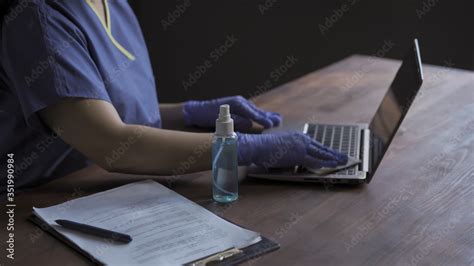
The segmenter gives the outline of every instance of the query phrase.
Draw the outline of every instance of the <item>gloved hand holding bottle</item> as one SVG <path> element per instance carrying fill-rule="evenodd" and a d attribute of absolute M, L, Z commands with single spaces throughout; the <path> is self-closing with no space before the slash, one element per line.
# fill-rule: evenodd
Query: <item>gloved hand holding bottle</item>
<path fill-rule="evenodd" d="M 234 126 L 237 131 L 244 131 L 250 129 L 252 126 L 252 121 L 261 125 L 265 128 L 276 127 L 281 123 L 282 119 L 279 113 L 265 111 L 256 107 L 253 103 L 241 96 L 232 96 L 228 97 L 215 99 L 204 101 L 188 101 L 184 103 L 183 110 L 185 124 L 188 126 L 196 126 L 200 127 L 213 128 L 219 112 L 219 106 L 227 103 L 230 107 L 232 117 L 234 121 Z"/>

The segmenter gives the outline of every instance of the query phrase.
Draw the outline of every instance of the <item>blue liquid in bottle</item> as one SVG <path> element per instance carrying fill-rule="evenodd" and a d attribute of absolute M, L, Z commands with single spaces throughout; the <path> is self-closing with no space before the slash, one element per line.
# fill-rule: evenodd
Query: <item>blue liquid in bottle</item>
<path fill-rule="evenodd" d="M 216 133 L 213 138 L 212 143 L 212 165 L 213 187 L 213 199 L 218 202 L 222 203 L 226 203 L 234 201 L 238 199 L 238 183 L 237 140 L 237 136 L 233 131 L 233 121 L 230 117 L 229 105 L 221 105 L 220 110 L 219 117 L 216 121 Z"/>

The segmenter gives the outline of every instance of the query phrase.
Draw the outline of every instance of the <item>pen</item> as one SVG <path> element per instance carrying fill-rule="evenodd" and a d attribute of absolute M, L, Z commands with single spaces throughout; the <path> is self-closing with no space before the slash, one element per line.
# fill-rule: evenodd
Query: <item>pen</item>
<path fill-rule="evenodd" d="M 106 238 L 125 243 L 128 243 L 132 241 L 132 239 L 130 235 L 125 234 L 104 229 L 92 226 L 85 224 L 74 222 L 72 221 L 59 219 L 54 221 L 63 227 L 84 233 L 100 237 Z"/>

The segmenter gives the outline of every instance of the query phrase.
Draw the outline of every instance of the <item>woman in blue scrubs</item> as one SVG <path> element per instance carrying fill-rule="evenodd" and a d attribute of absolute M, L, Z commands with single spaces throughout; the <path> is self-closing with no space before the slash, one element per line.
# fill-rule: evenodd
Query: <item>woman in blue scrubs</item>
<path fill-rule="evenodd" d="M 108 171 L 168 175 L 209 169 L 211 156 L 210 145 L 212 133 L 192 133 L 161 128 L 179 124 L 190 126 L 213 127 L 219 104 L 230 104 L 237 129 L 247 129 L 255 122 L 267 128 L 278 125 L 282 120 L 279 114 L 262 110 L 240 96 L 203 101 L 192 101 L 174 104 L 159 104 L 153 75 L 146 46 L 138 22 L 126 0 L 20 0 L 11 2 L 2 22 L 0 40 L 0 114 L 1 140 L 0 153 L 4 164 L 7 154 L 14 154 L 17 186 L 33 185 L 84 167 L 91 162 L 99 165 Z M 246 165 L 252 163 L 264 165 L 285 144 L 290 144 L 292 148 L 277 159 L 271 159 L 272 166 L 308 165 L 313 167 L 330 166 L 345 163 L 347 157 L 325 147 L 300 133 L 288 132 L 277 134 L 254 135 L 239 133 L 239 164 Z M 183 168 L 183 162 L 190 162 Z"/>

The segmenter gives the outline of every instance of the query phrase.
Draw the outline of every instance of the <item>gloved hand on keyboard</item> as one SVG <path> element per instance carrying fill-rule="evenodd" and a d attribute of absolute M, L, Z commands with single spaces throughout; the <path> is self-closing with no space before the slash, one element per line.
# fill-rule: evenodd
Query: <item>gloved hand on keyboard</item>
<path fill-rule="evenodd" d="M 298 132 L 282 132 L 284 133 L 264 134 L 247 134 L 237 133 L 238 137 L 237 143 L 238 145 L 238 161 L 239 165 L 249 165 L 252 163 L 266 168 L 281 167 L 291 167 L 299 165 L 314 169 L 324 167 L 334 167 L 340 165 L 346 164 L 348 160 L 347 156 L 325 146 L 302 133 Z"/>
<path fill-rule="evenodd" d="M 252 120 L 266 128 L 278 126 L 283 121 L 279 113 L 265 111 L 257 107 L 251 102 L 241 96 L 233 96 L 231 97 L 220 98 L 206 101 L 189 101 L 184 104 L 183 109 L 185 124 L 188 126 L 195 126 L 213 128 L 219 112 L 219 106 L 223 104 L 229 104 L 232 117 L 234 121 L 235 130 L 249 130 L 252 126 Z"/>

